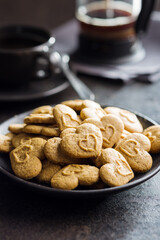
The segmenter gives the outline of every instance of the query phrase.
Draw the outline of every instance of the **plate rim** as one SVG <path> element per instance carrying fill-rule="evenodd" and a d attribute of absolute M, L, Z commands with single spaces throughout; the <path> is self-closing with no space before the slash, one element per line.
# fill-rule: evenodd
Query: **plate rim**
<path fill-rule="evenodd" d="M 57 194 L 60 196 L 65 194 L 68 196 L 79 196 L 81 195 L 89 197 L 89 195 L 92 196 L 95 194 L 96 196 L 99 195 L 104 195 L 106 196 L 115 193 L 124 191 L 132 188 L 143 183 L 151 178 L 155 175 L 160 171 L 160 162 L 156 169 L 151 170 L 153 169 L 151 168 L 148 172 L 144 173 L 147 175 L 141 177 L 126 184 L 121 186 L 113 187 L 109 187 L 101 189 L 90 189 L 78 190 L 80 189 L 74 190 L 70 190 L 56 189 L 46 185 L 36 182 L 34 182 L 22 179 L 11 173 L 5 169 L 0 165 L 0 172 L 6 176 L 13 180 L 17 183 L 29 188 L 30 188 L 31 191 L 32 189 L 51 194 Z M 142 118 L 150 123 L 154 125 L 159 125 L 157 122 L 143 114 L 136 111 L 130 110 L 125 108 L 125 110 L 127 110 L 133 113 L 138 117 Z M 3 124 L 8 124 L 6 123 L 13 120 L 11 119 L 21 118 L 30 113 L 33 109 L 32 110 L 26 111 L 7 119 L 1 123 L 0 124 L 0 129 Z"/>

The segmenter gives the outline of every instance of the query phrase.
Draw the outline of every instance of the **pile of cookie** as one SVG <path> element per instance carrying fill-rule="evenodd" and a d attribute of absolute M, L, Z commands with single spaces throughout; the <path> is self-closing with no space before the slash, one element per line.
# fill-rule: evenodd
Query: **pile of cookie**
<path fill-rule="evenodd" d="M 135 173 L 143 173 L 151 169 L 153 160 L 150 153 L 160 153 L 160 126 L 152 126 L 144 130 L 136 115 L 126 110 L 115 107 L 107 107 L 103 109 L 98 103 L 88 100 L 70 100 L 54 106 L 42 106 L 35 109 L 29 115 L 24 118 L 24 123 L 11 124 L 8 128 L 10 132 L 5 135 L 0 135 L 0 152 L 5 152 L 10 154 L 10 158 L 11 166 L 15 175 L 26 180 L 34 179 L 43 184 L 49 184 L 54 188 L 70 190 L 77 188 L 79 186 L 84 186 L 90 189 L 119 186 L 126 184 L 133 178 Z"/>

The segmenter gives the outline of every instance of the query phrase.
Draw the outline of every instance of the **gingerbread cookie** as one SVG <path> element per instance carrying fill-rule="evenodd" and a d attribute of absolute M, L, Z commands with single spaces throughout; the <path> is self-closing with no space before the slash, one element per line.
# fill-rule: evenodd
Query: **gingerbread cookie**
<path fill-rule="evenodd" d="M 101 159 L 101 161 L 103 165 L 100 169 L 100 176 L 103 182 L 110 186 L 116 187 L 114 186 L 119 186 L 123 185 L 127 183 L 132 179 L 134 178 L 134 174 L 126 159 L 123 157 L 124 156 L 114 149 L 110 148 L 109 148 L 102 150 Z"/>
<path fill-rule="evenodd" d="M 59 171 L 60 171 L 61 167 L 58 165 L 53 163 L 46 159 L 44 161 L 43 159 L 42 165 L 42 169 L 38 176 L 36 177 L 37 181 L 43 183 L 47 183 L 49 184 L 53 176 Z"/>
<path fill-rule="evenodd" d="M 124 124 L 124 128 L 128 131 L 132 133 L 137 132 L 137 133 L 141 133 L 143 132 L 143 128 L 140 122 L 135 114 L 123 109 L 115 107 L 108 107 L 104 109 L 107 114 L 113 114 L 117 116 L 122 120 Z"/>
<path fill-rule="evenodd" d="M 112 147 L 120 138 L 124 129 L 124 125 L 121 119 L 116 116 L 112 114 L 108 114 L 108 115 L 101 118 L 101 120 L 93 119 L 89 118 L 84 121 L 84 123 L 90 123 L 96 125 L 101 131 L 103 138 L 103 148 Z"/>
<path fill-rule="evenodd" d="M 160 153 L 160 125 L 156 125 L 158 126 L 151 126 L 144 130 L 143 134 L 148 137 L 151 143 L 151 146 L 150 153 Z"/>
<path fill-rule="evenodd" d="M 80 111 L 82 108 L 82 106 L 83 100 L 79 99 L 77 99 L 73 100 L 63 101 L 61 104 L 65 105 L 71 108 L 76 111 Z"/>
<path fill-rule="evenodd" d="M 102 146 L 102 135 L 100 129 L 95 126 L 95 125 L 89 123 L 85 123 L 81 125 L 74 130 L 72 128 L 71 132 L 64 134 L 63 132 L 63 135 L 61 143 L 61 147 L 64 152 L 70 156 L 76 158 L 88 158 L 97 157 L 100 155 Z"/>
<path fill-rule="evenodd" d="M 9 136 L 4 135 L 0 134 L 0 152 L 9 153 L 13 148 L 12 142 L 12 138 Z"/>
<path fill-rule="evenodd" d="M 53 107 L 49 105 L 43 105 L 45 106 L 41 106 L 37 108 L 35 108 L 32 112 L 32 114 L 48 114 L 52 115 Z"/>
<path fill-rule="evenodd" d="M 145 172 L 149 170 L 152 166 L 152 158 L 148 152 L 150 151 L 151 146 L 150 142 L 148 138 L 142 134 L 138 133 L 134 133 L 132 134 L 131 134 L 125 138 L 117 145 L 115 149 L 121 153 L 125 158 L 128 162 L 132 169 L 136 172 Z"/>
<path fill-rule="evenodd" d="M 53 115 L 47 114 L 30 114 L 30 115 L 25 117 L 24 119 L 24 123 L 27 124 L 53 124 L 55 123 L 55 119 L 54 119 Z"/>
<path fill-rule="evenodd" d="M 25 133 L 21 133 L 17 135 L 15 135 L 12 139 L 12 144 L 15 148 L 19 146 L 19 145 L 24 143 L 34 137 L 34 135 L 30 135 Z"/>
<path fill-rule="evenodd" d="M 52 177 L 51 182 L 51 186 L 54 188 L 70 190 L 74 189 L 80 185 L 85 186 L 89 186 L 99 181 L 99 169 L 93 166 L 85 165 L 72 164 L 67 166 L 62 169 Z"/>
<path fill-rule="evenodd" d="M 10 157 L 12 169 L 14 171 L 15 175 L 23 179 L 31 179 L 37 176 L 40 172 L 42 168 L 42 165 L 40 160 L 44 159 L 44 145 L 46 142 L 47 141 L 41 138 L 33 138 L 20 145 L 12 151 L 11 150 Z"/>
<path fill-rule="evenodd" d="M 25 124 L 20 124 L 18 123 L 16 124 L 17 123 L 9 125 L 8 130 L 13 133 L 18 134 L 23 132 L 23 128 L 27 125 Z"/>
<path fill-rule="evenodd" d="M 54 164 L 58 164 L 63 166 L 63 165 L 76 163 L 85 163 L 85 159 L 83 162 L 83 159 L 79 159 L 71 157 L 70 157 L 63 152 L 60 146 L 61 140 L 61 138 L 56 138 L 56 137 L 48 140 L 44 147 L 44 151 L 45 155 L 49 161 L 53 162 Z"/>
<path fill-rule="evenodd" d="M 60 135 L 60 132 L 58 128 L 56 127 L 58 126 L 52 125 L 26 125 L 23 130 L 23 132 L 33 134 L 40 134 L 44 136 L 51 137 L 56 137 Z"/>
<path fill-rule="evenodd" d="M 53 113 L 56 121 L 59 127 L 60 131 L 62 131 L 67 128 L 75 128 L 81 124 L 80 119 L 77 115 L 77 114 L 74 110 L 69 107 L 62 104 L 60 104 L 56 105 L 53 109 Z"/>

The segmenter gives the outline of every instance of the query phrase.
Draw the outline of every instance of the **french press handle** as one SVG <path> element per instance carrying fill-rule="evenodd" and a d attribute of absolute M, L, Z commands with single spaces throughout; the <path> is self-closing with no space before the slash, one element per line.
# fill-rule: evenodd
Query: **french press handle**
<path fill-rule="evenodd" d="M 137 33 L 144 32 L 148 29 L 147 28 L 150 16 L 155 4 L 156 0 L 142 0 L 142 8 L 136 23 L 136 31 Z"/>

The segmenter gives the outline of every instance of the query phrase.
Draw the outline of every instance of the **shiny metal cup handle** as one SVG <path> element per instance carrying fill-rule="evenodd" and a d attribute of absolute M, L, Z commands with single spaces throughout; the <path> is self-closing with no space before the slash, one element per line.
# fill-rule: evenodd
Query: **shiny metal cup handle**
<path fill-rule="evenodd" d="M 60 69 L 68 80 L 70 84 L 76 92 L 81 99 L 86 99 L 95 100 L 95 96 L 93 92 L 75 75 L 71 70 L 69 66 L 69 59 L 70 59 L 68 55 L 66 54 L 59 54 L 58 52 L 54 52 L 51 54 L 50 61 L 52 65 L 53 63 L 53 70 L 56 66 L 60 68 Z"/>

